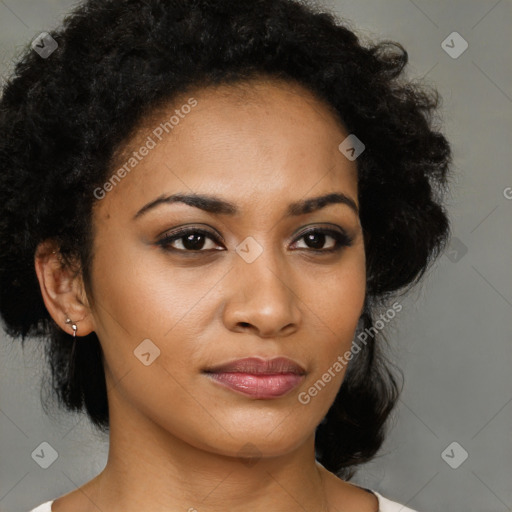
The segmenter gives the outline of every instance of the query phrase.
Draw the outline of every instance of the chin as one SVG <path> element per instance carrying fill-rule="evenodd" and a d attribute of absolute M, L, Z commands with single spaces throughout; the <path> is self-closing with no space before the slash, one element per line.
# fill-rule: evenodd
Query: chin
<path fill-rule="evenodd" d="M 217 453 L 231 457 L 235 457 L 240 458 L 242 462 L 246 459 L 250 462 L 263 457 L 277 457 L 286 455 L 292 452 L 302 445 L 314 432 L 307 432 L 303 431 L 297 432 L 290 432 L 290 428 L 278 429 L 275 425 L 271 428 L 260 429 L 256 430 L 253 428 L 248 432 L 246 428 L 239 432 L 239 431 L 227 427 L 227 431 L 232 435 L 227 434 L 223 439 L 215 438 L 211 443 L 211 449 Z"/>

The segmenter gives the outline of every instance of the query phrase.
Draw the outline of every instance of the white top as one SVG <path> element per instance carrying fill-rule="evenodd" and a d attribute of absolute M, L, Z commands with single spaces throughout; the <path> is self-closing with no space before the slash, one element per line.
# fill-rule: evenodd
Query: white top
<path fill-rule="evenodd" d="M 377 492 L 372 490 L 373 493 L 377 496 L 379 503 L 379 512 L 418 512 L 398 503 L 390 500 L 384 497 Z M 30 512 L 52 512 L 51 506 L 54 500 L 48 501 L 31 510 Z"/>

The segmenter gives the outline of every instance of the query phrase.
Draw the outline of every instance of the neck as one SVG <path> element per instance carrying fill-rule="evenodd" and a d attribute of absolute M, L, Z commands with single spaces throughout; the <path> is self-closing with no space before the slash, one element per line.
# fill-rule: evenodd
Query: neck
<path fill-rule="evenodd" d="M 315 459 L 313 434 L 295 449 L 279 455 L 267 456 L 249 442 L 235 457 L 213 451 L 211 447 L 197 447 L 179 438 L 134 411 L 112 407 L 110 419 L 110 439 L 108 461 L 103 471 L 83 489 L 92 503 L 91 510 L 123 511 L 148 510 L 152 512 L 167 512 L 171 510 L 181 510 L 191 512 L 218 512 L 228 510 L 232 512 L 264 512 L 285 510 L 289 512 L 328 512 L 324 475 L 326 471 Z"/>

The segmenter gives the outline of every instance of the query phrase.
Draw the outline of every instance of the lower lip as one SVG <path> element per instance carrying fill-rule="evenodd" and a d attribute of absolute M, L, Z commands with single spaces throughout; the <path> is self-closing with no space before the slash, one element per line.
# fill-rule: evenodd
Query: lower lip
<path fill-rule="evenodd" d="M 254 398 L 267 399 L 277 398 L 286 394 L 298 386 L 303 379 L 305 375 L 290 374 L 273 374 L 275 375 L 261 374 L 233 373 L 207 373 L 208 377 L 223 386 Z"/>

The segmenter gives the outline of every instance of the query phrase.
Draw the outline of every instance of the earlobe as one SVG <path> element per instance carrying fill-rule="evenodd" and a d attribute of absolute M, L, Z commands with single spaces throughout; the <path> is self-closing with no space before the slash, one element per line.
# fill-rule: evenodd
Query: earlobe
<path fill-rule="evenodd" d="M 77 325 L 69 318 L 66 319 L 66 324 L 71 324 L 71 326 L 73 330 L 73 335 L 74 339 L 76 337 L 77 329 Z"/>
<path fill-rule="evenodd" d="M 67 333 L 84 336 L 95 330 L 91 310 L 82 300 L 80 292 L 81 288 L 81 276 L 64 264 L 57 247 L 47 240 L 41 243 L 37 248 L 34 262 L 36 275 L 38 279 L 43 300 L 48 311 L 55 322 Z M 80 321 L 79 334 L 75 328 Z"/>

